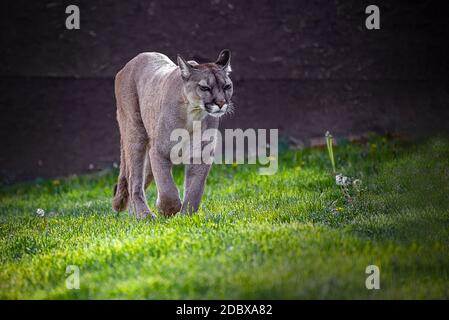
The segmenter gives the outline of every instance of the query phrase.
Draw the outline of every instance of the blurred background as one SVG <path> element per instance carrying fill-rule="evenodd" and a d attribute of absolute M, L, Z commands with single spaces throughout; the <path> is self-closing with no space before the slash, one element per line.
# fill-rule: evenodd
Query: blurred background
<path fill-rule="evenodd" d="M 201 62 L 214 61 L 222 48 L 229 48 L 233 54 L 232 60 L 236 110 L 235 115 L 222 120 L 221 128 L 278 128 L 282 136 L 298 144 L 305 143 L 329 130 L 336 136 L 362 135 L 371 132 L 383 134 L 428 134 L 448 131 L 449 107 L 449 26 L 448 11 L 442 1 L 275 0 L 241 1 L 234 0 L 82 1 L 5 1 L 1 2 L 0 93 L 1 122 L 0 157 L 0 178 L 2 183 L 100 170 L 119 162 L 119 133 L 115 118 L 114 77 L 125 63 L 142 51 L 160 51 L 175 61 L 176 53 Z M 381 30 L 366 30 L 365 25 L 365 8 L 372 3 L 380 7 Z M 80 7 L 81 30 L 67 30 L 65 8 L 72 3 Z"/>

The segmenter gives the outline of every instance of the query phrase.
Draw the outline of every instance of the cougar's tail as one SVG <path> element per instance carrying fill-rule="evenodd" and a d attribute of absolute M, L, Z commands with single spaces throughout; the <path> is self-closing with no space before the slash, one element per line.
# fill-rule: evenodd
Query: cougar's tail
<path fill-rule="evenodd" d="M 129 194 L 128 193 L 128 187 L 126 162 L 125 158 L 123 145 L 121 140 L 121 152 L 120 167 L 120 171 L 117 183 L 114 188 L 114 194 L 113 198 L 112 205 L 114 211 L 118 212 L 126 210 L 128 203 Z"/>

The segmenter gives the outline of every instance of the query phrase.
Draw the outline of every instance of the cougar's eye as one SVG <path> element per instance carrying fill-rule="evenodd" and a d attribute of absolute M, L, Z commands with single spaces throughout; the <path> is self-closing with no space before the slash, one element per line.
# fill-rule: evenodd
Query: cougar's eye
<path fill-rule="evenodd" d="M 210 87 L 201 85 L 199 85 L 200 90 L 205 91 L 210 91 Z"/>
<path fill-rule="evenodd" d="M 232 87 L 231 86 L 230 84 L 226 84 L 223 88 L 224 90 L 228 90 Z"/>

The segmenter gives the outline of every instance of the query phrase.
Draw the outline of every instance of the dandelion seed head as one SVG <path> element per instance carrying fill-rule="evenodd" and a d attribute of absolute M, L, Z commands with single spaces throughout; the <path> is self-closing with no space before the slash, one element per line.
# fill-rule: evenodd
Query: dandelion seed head
<path fill-rule="evenodd" d="M 347 186 L 351 184 L 351 179 L 348 177 L 341 174 L 337 174 L 335 178 L 336 180 L 336 184 L 339 186 Z"/>
<path fill-rule="evenodd" d="M 40 208 L 39 207 L 36 211 L 37 216 L 42 217 L 44 217 L 45 213 L 46 212 L 42 209 Z"/>

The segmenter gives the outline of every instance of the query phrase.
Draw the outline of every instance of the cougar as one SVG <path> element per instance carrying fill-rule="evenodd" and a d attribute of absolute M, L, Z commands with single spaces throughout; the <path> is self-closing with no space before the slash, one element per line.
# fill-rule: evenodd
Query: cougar
<path fill-rule="evenodd" d="M 219 118 L 233 109 L 231 99 L 233 92 L 233 84 L 230 78 L 231 66 L 231 52 L 225 49 L 219 55 L 215 62 L 200 64 L 193 60 L 187 61 L 178 54 L 176 66 L 165 54 L 153 52 L 139 54 L 125 65 L 115 76 L 115 94 L 117 106 L 117 119 L 120 132 L 120 172 L 114 190 L 113 209 L 118 212 L 128 209 L 129 214 L 139 218 L 147 217 L 156 218 L 155 214 L 150 211 L 145 194 L 146 189 L 154 178 L 157 189 L 156 209 L 164 216 L 170 216 L 179 212 L 191 214 L 198 210 L 211 164 L 185 164 L 184 194 L 182 203 L 172 175 L 172 162 L 170 158 L 170 150 L 176 142 L 169 141 L 172 130 L 184 128 L 192 135 L 194 121 L 200 121 L 202 131 L 209 129 L 218 129 Z"/>

